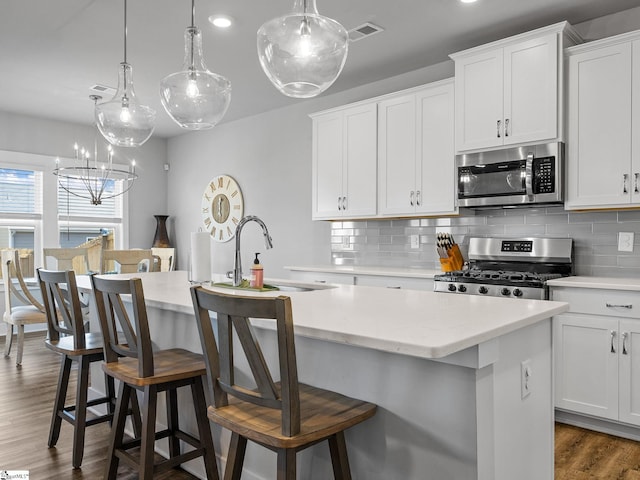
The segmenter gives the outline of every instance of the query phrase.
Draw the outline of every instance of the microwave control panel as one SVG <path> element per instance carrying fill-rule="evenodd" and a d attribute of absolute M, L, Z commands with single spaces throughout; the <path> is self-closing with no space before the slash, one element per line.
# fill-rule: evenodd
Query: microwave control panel
<path fill-rule="evenodd" d="M 534 193 L 553 193 L 555 190 L 556 175 L 555 168 L 555 157 L 542 157 L 533 159 L 533 189 Z"/>

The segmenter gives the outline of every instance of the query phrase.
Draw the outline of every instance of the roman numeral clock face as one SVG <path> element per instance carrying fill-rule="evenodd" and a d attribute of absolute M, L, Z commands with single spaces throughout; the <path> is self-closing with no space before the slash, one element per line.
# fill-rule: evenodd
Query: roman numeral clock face
<path fill-rule="evenodd" d="M 235 234 L 236 227 L 238 223 L 243 216 L 243 197 L 240 189 L 236 181 L 231 177 L 227 175 L 221 175 L 212 179 L 205 189 L 201 203 L 203 223 L 207 231 L 209 231 L 214 240 L 221 242 L 225 242 L 231 239 Z"/>

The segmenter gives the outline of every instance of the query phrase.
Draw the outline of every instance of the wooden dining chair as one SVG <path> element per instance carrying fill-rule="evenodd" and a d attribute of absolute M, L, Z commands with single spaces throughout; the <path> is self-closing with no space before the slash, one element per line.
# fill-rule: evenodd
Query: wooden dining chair
<path fill-rule="evenodd" d="M 140 271 L 159 271 L 160 267 L 158 259 L 154 257 L 153 252 L 149 249 L 131 249 L 129 250 L 103 250 L 101 261 L 101 273 L 110 273 L 114 272 L 121 273 L 136 273 Z"/>
<path fill-rule="evenodd" d="M 122 460 L 137 471 L 139 479 L 151 479 L 154 473 L 170 469 L 202 455 L 207 478 L 215 480 L 219 478 L 210 425 L 207 420 L 203 381 L 206 372 L 203 356 L 186 350 L 177 348 L 153 351 L 141 278 L 134 278 L 125 280 L 109 278 L 105 276 L 92 276 L 91 280 L 103 337 L 105 357 L 103 368 L 106 374 L 120 381 L 115 416 L 111 433 L 105 478 L 111 480 L 116 478 L 119 461 Z M 199 438 L 180 430 L 178 420 L 177 388 L 190 386 L 194 406 Z M 124 420 L 129 398 L 136 395 L 137 389 L 143 393 L 142 416 L 142 430 L 140 438 L 124 441 Z M 166 391 L 167 428 L 156 433 L 157 393 Z M 157 439 L 169 437 L 169 458 L 154 464 L 154 446 Z M 122 297 L 130 295 L 133 321 L 125 308 Z M 194 448 L 181 453 L 180 440 Z M 140 447 L 140 457 L 129 454 L 130 448 Z M 117 333 L 119 329 L 127 343 L 123 344 Z"/>
<path fill-rule="evenodd" d="M 175 248 L 169 247 L 152 247 L 151 250 L 153 255 L 154 255 L 161 259 L 161 271 L 171 271 L 175 270 Z"/>
<path fill-rule="evenodd" d="M 60 271 L 73 270 L 76 275 L 87 274 L 91 272 L 87 248 L 76 247 L 74 248 L 43 248 L 44 265 L 46 269 Z"/>
<path fill-rule="evenodd" d="M 241 476 L 247 439 L 277 452 L 277 480 L 296 480 L 296 453 L 323 440 L 328 441 L 335 479 L 351 479 L 344 430 L 375 415 L 376 405 L 298 382 L 291 301 L 289 297 L 249 297 L 228 295 L 193 286 L 191 292 L 207 370 L 213 405 L 208 408 L 208 419 L 232 432 L 224 476 L 225 480 L 238 480 Z M 275 382 L 257 337 L 254 333 L 250 318 L 270 319 L 275 320 L 279 375 L 280 381 Z M 234 350 L 234 330 L 251 370 L 246 373 L 255 388 L 248 384 L 243 386 L 238 380 L 241 376 L 234 374 L 236 360 L 242 356 Z M 215 312 L 219 345 L 214 334 L 210 312 Z"/>
<path fill-rule="evenodd" d="M 48 338 L 44 341 L 47 348 L 61 355 L 61 364 L 48 442 L 50 448 L 55 446 L 59 438 L 62 420 L 69 422 L 74 428 L 73 438 L 72 461 L 73 468 L 79 468 L 83 460 L 85 428 L 112 420 L 116 398 L 113 378 L 105 375 L 106 396 L 88 401 L 90 363 L 103 360 L 103 341 L 101 333 L 85 333 L 82 308 L 78 292 L 74 271 L 51 271 L 38 269 L 37 274 L 45 306 L 48 329 Z M 77 362 L 77 379 L 75 405 L 66 405 L 67 393 L 73 362 Z M 140 431 L 140 415 L 136 399 L 131 399 L 135 402 L 132 411 L 135 430 Z M 101 415 L 88 415 L 88 407 L 106 404 L 106 413 Z"/>
<path fill-rule="evenodd" d="M 24 343 L 24 333 L 25 325 L 46 323 L 45 308 L 30 292 L 23 277 L 20 266 L 18 250 L 12 249 L 2 250 L 1 258 L 2 262 L 1 270 L 4 283 L 4 290 L 5 310 L 3 316 L 3 320 L 6 324 L 5 348 L 4 355 L 9 357 L 13 341 L 13 327 L 17 326 L 17 346 L 16 365 L 20 366 L 22 362 Z M 23 305 L 13 306 L 13 297 L 17 298 Z"/>

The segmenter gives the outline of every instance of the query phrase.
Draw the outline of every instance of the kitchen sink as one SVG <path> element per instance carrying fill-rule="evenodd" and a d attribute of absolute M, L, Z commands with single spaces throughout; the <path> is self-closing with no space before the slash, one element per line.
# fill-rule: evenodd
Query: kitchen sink
<path fill-rule="evenodd" d="M 212 283 L 212 286 L 259 292 L 281 291 L 282 292 L 307 292 L 311 291 L 335 288 L 333 285 L 308 283 L 285 282 L 281 281 L 271 282 L 267 281 L 262 289 L 257 289 L 249 286 L 248 281 L 244 280 L 240 286 L 233 286 L 233 282 L 226 282 Z"/>

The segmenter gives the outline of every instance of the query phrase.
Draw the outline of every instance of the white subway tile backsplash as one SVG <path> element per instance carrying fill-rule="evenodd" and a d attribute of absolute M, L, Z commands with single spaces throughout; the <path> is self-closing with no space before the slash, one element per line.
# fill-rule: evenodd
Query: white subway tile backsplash
<path fill-rule="evenodd" d="M 458 217 L 333 222 L 331 226 L 331 262 L 336 265 L 356 265 L 401 267 L 440 268 L 435 248 L 436 232 L 450 232 L 465 252 L 469 236 L 535 236 L 570 237 L 574 239 L 574 273 L 582 275 L 617 276 L 624 277 L 640 276 L 640 254 L 617 251 L 617 239 L 619 231 L 640 232 L 640 210 L 600 212 L 568 212 L 559 207 L 514 209 L 464 210 Z M 409 235 L 419 235 L 420 241 L 419 248 L 412 250 Z M 640 250 L 640 235 L 636 235 L 635 243 Z M 345 247 L 344 237 L 348 237 L 348 247 Z"/>

